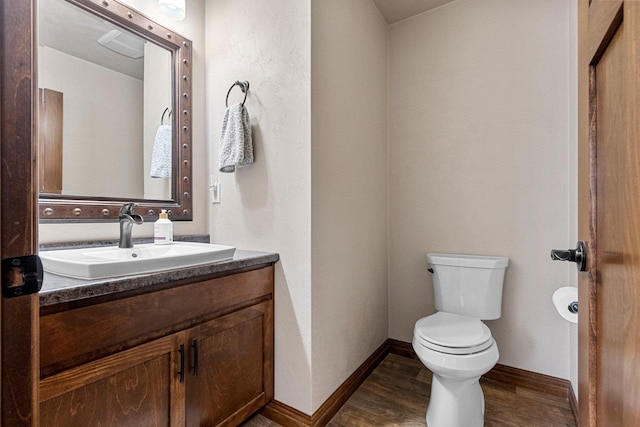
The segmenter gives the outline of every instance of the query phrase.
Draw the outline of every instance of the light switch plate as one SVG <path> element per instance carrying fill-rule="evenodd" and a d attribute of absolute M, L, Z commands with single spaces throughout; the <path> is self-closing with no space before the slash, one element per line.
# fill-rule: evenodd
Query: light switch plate
<path fill-rule="evenodd" d="M 215 181 L 211 175 L 210 177 L 210 183 L 209 187 L 211 192 L 211 200 L 212 204 L 219 204 L 220 202 L 221 184 L 216 178 Z"/>

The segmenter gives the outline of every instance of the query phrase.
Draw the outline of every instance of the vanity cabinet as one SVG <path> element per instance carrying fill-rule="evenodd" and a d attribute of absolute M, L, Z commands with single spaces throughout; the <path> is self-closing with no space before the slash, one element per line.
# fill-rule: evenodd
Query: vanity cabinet
<path fill-rule="evenodd" d="M 41 310 L 41 347 L 40 426 L 134 425 L 139 426 L 235 426 L 273 399 L 273 266 L 267 266 L 260 269 L 192 282 L 187 281 L 165 284 L 159 289 L 91 304 L 90 300 Z"/>

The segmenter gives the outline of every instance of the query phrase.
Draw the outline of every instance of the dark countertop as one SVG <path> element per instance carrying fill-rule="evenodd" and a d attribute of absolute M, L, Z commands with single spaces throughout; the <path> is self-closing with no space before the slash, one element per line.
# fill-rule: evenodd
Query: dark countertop
<path fill-rule="evenodd" d="M 276 253 L 249 251 L 237 249 L 233 259 L 210 264 L 201 265 L 151 273 L 112 278 L 89 280 L 71 278 L 45 273 L 43 286 L 39 296 L 41 307 L 121 292 L 135 290 L 174 281 L 227 272 L 260 265 L 278 262 L 280 256 Z"/>

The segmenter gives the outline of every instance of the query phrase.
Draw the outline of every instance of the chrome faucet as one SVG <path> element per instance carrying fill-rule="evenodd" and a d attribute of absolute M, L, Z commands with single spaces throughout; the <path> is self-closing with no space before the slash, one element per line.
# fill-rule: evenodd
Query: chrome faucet
<path fill-rule="evenodd" d="M 143 219 L 141 216 L 134 213 L 133 208 L 138 204 L 132 203 L 127 203 L 120 208 L 119 215 L 120 235 L 119 244 L 119 248 L 133 248 L 132 237 L 132 229 L 134 224 L 143 224 Z"/>

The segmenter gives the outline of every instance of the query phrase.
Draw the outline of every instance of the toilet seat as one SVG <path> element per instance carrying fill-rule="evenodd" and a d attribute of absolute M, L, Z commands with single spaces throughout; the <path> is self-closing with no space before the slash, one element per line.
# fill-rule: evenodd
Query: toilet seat
<path fill-rule="evenodd" d="M 414 337 L 425 347 L 441 353 L 456 355 L 467 355 L 477 353 L 487 349 L 494 343 L 489 329 L 481 320 L 451 313 L 439 312 L 435 314 L 421 319 L 416 323 L 414 331 Z"/>

